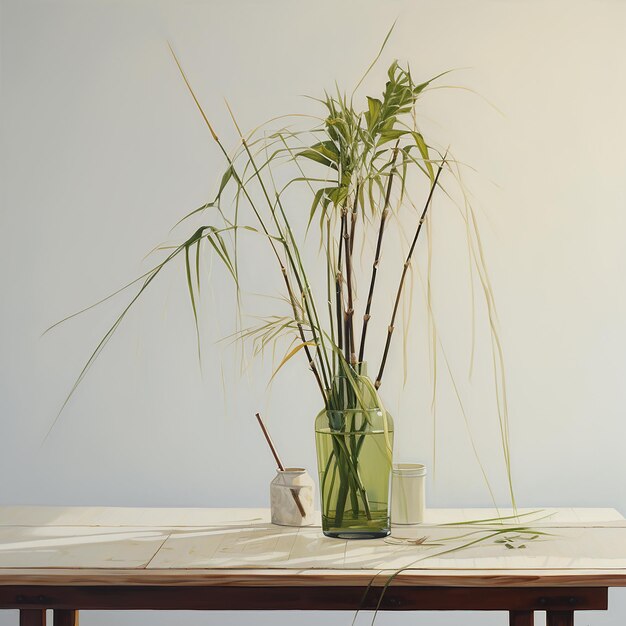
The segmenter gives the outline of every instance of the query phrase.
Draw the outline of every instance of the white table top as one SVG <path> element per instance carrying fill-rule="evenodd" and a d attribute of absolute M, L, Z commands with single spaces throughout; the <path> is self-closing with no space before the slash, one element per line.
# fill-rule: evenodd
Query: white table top
<path fill-rule="evenodd" d="M 494 509 L 429 509 L 424 525 L 395 528 L 389 539 L 354 541 L 325 538 L 318 526 L 296 528 L 271 525 L 267 509 L 177 509 L 84 507 L 0 507 L 0 584 L 217 584 L 262 585 L 351 584 L 378 576 L 381 585 L 395 571 L 403 570 L 394 580 L 395 584 L 462 585 L 533 585 L 626 586 L 626 521 L 615 509 L 534 509 L 520 509 L 518 521 L 468 523 L 498 517 Z M 500 540 L 520 533 L 503 531 L 512 526 L 529 526 L 532 533 L 507 544 Z M 424 543 L 416 546 L 415 539 L 426 537 Z M 500 510 L 500 515 L 512 515 L 510 510 Z"/>

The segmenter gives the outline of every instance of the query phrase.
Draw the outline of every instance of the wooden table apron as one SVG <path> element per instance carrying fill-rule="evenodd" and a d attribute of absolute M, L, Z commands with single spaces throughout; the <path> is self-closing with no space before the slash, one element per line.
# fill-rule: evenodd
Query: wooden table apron
<path fill-rule="evenodd" d="M 64 585 L 60 586 L 40 585 L 1 585 L 0 590 L 0 608 L 20 610 L 20 626 L 45 626 L 45 609 L 54 609 L 54 626 L 76 626 L 78 610 L 353 610 L 407 611 L 438 610 L 509 611 L 509 626 L 532 626 L 534 611 L 547 611 L 547 626 L 573 626 L 575 610 L 607 610 L 607 587 L 441 587 L 413 586 L 389 587 L 381 597 L 383 587 L 349 586 L 238 586 L 209 585 L 177 586 L 149 585 Z"/>
<path fill-rule="evenodd" d="M 275 529 L 266 525 L 266 512 L 241 510 L 235 514 L 244 521 L 230 521 L 232 510 L 181 514 L 181 520 L 147 509 L 135 510 L 129 524 L 120 509 L 29 509 L 0 507 L 0 609 L 20 609 L 20 626 L 44 626 L 47 608 L 54 611 L 54 626 L 76 626 L 79 610 L 360 610 L 405 611 L 438 610 L 509 611 L 509 626 L 532 626 L 535 611 L 547 611 L 547 626 L 573 626 L 575 610 L 607 610 L 608 586 L 626 586 L 626 524 L 613 510 L 569 510 L 577 513 L 556 513 L 563 546 L 568 546 L 568 535 L 587 537 L 583 554 L 571 562 L 585 564 L 588 568 L 526 569 L 470 567 L 457 559 L 448 561 L 460 569 L 413 567 L 399 573 L 390 586 L 384 587 L 394 569 L 350 569 L 350 563 L 368 563 L 368 542 L 342 544 L 317 538 L 316 530 L 298 536 L 298 531 Z M 617 540 L 616 567 L 606 568 L 611 551 L 602 542 Z M 406 553 L 385 546 L 378 548 L 392 562 Z M 472 519 L 461 512 L 448 512 L 443 518 Z M 311 559 L 333 567 L 310 568 Z M 266 565 L 278 554 L 284 564 Z M 486 563 L 492 563 L 492 553 L 486 552 Z M 258 561 L 258 567 L 240 565 Z M 441 523 L 434 510 L 435 525 Z M 602 566 L 594 569 L 592 559 Z M 289 546 L 287 552 L 275 546 Z"/>

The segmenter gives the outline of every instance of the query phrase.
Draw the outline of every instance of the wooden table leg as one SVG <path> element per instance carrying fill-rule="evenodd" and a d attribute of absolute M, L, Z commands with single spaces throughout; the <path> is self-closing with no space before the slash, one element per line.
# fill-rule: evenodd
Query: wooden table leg
<path fill-rule="evenodd" d="M 77 610 L 65 610 L 55 609 L 53 613 L 53 626 L 78 626 L 79 622 Z"/>
<path fill-rule="evenodd" d="M 546 626 L 574 626 L 574 611 L 546 611 Z"/>
<path fill-rule="evenodd" d="M 46 609 L 20 609 L 20 615 L 19 622 L 20 626 L 45 626 L 46 622 Z"/>
<path fill-rule="evenodd" d="M 510 626 L 534 626 L 534 611 L 509 611 L 509 622 Z"/>

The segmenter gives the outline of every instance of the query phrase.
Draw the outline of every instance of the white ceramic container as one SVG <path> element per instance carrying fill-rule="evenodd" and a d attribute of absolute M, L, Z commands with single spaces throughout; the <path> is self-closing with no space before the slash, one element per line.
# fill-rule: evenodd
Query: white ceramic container
<path fill-rule="evenodd" d="M 271 520 L 274 524 L 286 526 L 306 526 L 314 523 L 314 482 L 306 470 L 302 468 L 287 468 L 278 471 L 270 486 L 271 508 Z"/>
<path fill-rule="evenodd" d="M 391 523 L 402 525 L 418 524 L 423 522 L 425 507 L 425 485 L 426 469 L 423 464 L 402 463 L 393 465 L 392 474 L 391 499 Z"/>

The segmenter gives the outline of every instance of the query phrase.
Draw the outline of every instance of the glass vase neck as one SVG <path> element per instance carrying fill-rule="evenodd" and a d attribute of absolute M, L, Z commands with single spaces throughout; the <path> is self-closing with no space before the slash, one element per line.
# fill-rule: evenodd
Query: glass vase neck
<path fill-rule="evenodd" d="M 361 362 L 359 362 L 355 364 L 354 368 L 357 374 L 361 376 L 368 376 L 368 373 L 367 362 L 365 361 Z"/>
<path fill-rule="evenodd" d="M 349 365 L 354 374 L 361 376 L 368 377 L 368 370 L 367 363 L 368 362 L 364 361 Z M 340 370 L 340 373 L 336 377 L 340 379 L 348 377 L 345 372 L 346 371 Z"/>

